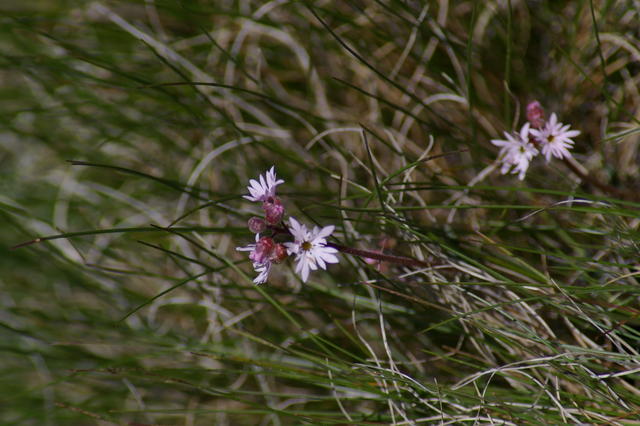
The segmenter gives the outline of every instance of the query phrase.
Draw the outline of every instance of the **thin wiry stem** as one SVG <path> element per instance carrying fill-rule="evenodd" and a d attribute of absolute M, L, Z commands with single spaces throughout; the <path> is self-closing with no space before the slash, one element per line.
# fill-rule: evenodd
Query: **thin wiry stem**
<path fill-rule="evenodd" d="M 359 249 L 339 244 L 329 242 L 326 245 L 335 249 L 343 253 L 354 255 L 367 259 L 371 259 L 393 263 L 406 266 L 421 267 L 431 267 L 432 265 L 414 258 L 385 254 L 379 251 L 375 251 L 363 249 Z M 270 226 L 269 228 L 273 231 L 273 236 L 280 234 L 292 235 L 287 227 Z"/>
<path fill-rule="evenodd" d="M 564 158 L 563 161 L 566 166 L 574 173 L 584 181 L 596 187 L 606 193 L 614 196 L 633 201 L 638 201 L 639 199 L 637 194 L 628 192 L 602 182 L 587 173 L 585 173 L 578 167 L 568 158 Z"/>
<path fill-rule="evenodd" d="M 339 251 L 345 253 L 358 256 L 364 258 L 373 259 L 407 266 L 422 267 L 431 267 L 428 263 L 412 258 L 402 256 L 390 255 L 374 251 L 354 248 L 332 243 L 327 243 L 327 246 L 334 248 Z"/>

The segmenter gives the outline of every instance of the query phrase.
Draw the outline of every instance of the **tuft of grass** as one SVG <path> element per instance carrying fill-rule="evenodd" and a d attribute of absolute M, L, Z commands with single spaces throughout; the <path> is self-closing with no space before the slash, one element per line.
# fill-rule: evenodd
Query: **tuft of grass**
<path fill-rule="evenodd" d="M 0 215 L 4 223 L 0 247 L 0 421 L 6 425 L 103 424 L 384 424 L 451 423 L 540 424 L 577 423 L 635 424 L 640 414 L 639 206 L 638 194 L 639 12 L 624 1 L 535 2 L 399 1 L 294 2 L 135 0 L 33 2 L 0 5 Z M 288 262 L 275 268 L 267 284 L 254 287 L 250 262 L 234 249 L 253 241 L 245 223 L 258 209 L 242 198 L 248 181 L 272 165 L 287 182 L 278 188 L 288 213 L 317 225 L 336 225 L 333 243 L 413 257 L 431 266 L 374 265 L 348 254 L 303 285 Z M 495 172 L 496 148 L 488 141 L 522 125 L 525 104 L 535 99 L 582 133 L 573 152 L 578 167 L 535 160 L 523 182 Z"/>

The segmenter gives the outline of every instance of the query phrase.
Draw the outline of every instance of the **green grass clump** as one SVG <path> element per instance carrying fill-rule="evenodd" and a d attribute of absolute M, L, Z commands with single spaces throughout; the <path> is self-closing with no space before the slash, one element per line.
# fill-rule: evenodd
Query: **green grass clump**
<path fill-rule="evenodd" d="M 45 1 L 0 4 L 0 214 L 4 222 L 0 248 L 0 423 L 10 425 L 99 424 L 392 424 L 439 423 L 554 424 L 563 423 L 636 424 L 640 415 L 639 170 L 640 42 L 637 31 L 640 12 L 625 1 L 523 2 L 375 1 L 311 2 L 108 0 L 91 2 Z M 248 181 L 274 164 L 285 183 L 277 188 L 288 213 L 309 224 L 336 225 L 332 243 L 420 259 L 428 266 L 374 265 L 348 254 L 303 285 L 289 261 L 275 267 L 266 285 L 253 286 L 251 264 L 236 248 L 253 241 L 245 222 L 260 209 L 242 198 Z M 534 159 L 524 181 L 494 171 L 497 149 L 489 141 L 523 125 L 526 103 L 535 99 L 579 131 L 571 163 Z"/>

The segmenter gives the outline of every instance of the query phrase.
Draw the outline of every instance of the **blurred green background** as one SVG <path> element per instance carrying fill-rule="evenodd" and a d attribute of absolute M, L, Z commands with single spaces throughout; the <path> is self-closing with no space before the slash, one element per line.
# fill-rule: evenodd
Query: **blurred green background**
<path fill-rule="evenodd" d="M 0 0 L 0 269 L 0 423 L 20 425 L 130 424 L 373 424 L 456 423 L 537 424 L 580 423 L 635 424 L 639 411 L 638 201 L 639 5 L 634 1 L 248 1 L 34 1 L 22 3 Z M 244 224 L 260 208 L 242 199 L 247 182 L 273 165 L 286 183 L 278 188 L 287 213 L 310 224 L 336 225 L 335 243 L 419 258 L 433 266 L 426 268 L 368 264 L 355 256 L 341 255 L 341 263 L 315 273 L 303 286 L 289 262 L 277 266 L 265 286 L 253 286 L 251 264 L 236 248 L 254 240 Z M 603 192 L 559 162 L 533 161 L 525 182 L 493 172 L 497 151 L 489 141 L 521 126 L 526 103 L 535 99 L 581 132 L 572 155 L 587 175 L 629 196 Z M 36 237 L 61 236 L 12 250 Z"/>

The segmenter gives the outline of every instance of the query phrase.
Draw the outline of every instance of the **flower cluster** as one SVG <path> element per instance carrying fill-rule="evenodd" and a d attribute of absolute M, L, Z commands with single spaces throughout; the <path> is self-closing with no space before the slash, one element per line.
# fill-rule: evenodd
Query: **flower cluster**
<path fill-rule="evenodd" d="M 325 269 L 329 263 L 338 263 L 337 249 L 329 245 L 326 240 L 334 230 L 334 226 L 316 227 L 310 230 L 291 216 L 287 226 L 282 220 L 285 210 L 280 200 L 276 195 L 276 186 L 285 182 L 276 178 L 275 170 L 273 166 L 264 175 L 260 175 L 258 180 L 251 179 L 248 188 L 250 194 L 243 197 L 252 202 L 261 202 L 265 218 L 253 217 L 248 222 L 249 229 L 256 234 L 254 243 L 243 247 L 239 247 L 235 250 L 250 252 L 249 257 L 258 276 L 253 280 L 257 285 L 267 281 L 272 265 L 283 262 L 288 256 L 294 256 L 296 264 L 295 270 L 301 277 L 303 282 L 307 282 L 310 270 Z M 288 235 L 294 239 L 283 243 L 277 242 L 274 238 L 278 233 Z M 260 233 L 270 230 L 272 235 L 260 237 Z"/>
<path fill-rule="evenodd" d="M 519 179 L 523 180 L 531 160 L 540 153 L 545 157 L 548 163 L 552 157 L 562 159 L 571 157 L 570 150 L 575 142 L 571 139 L 581 134 L 579 130 L 570 130 L 570 126 L 559 122 L 556 114 L 552 113 L 550 119 L 546 121 L 542 107 L 539 102 L 533 101 L 527 107 L 527 121 L 518 133 L 512 134 L 504 132 L 506 139 L 495 139 L 490 142 L 500 148 L 498 158 L 501 165 L 501 174 L 518 174 Z"/>

